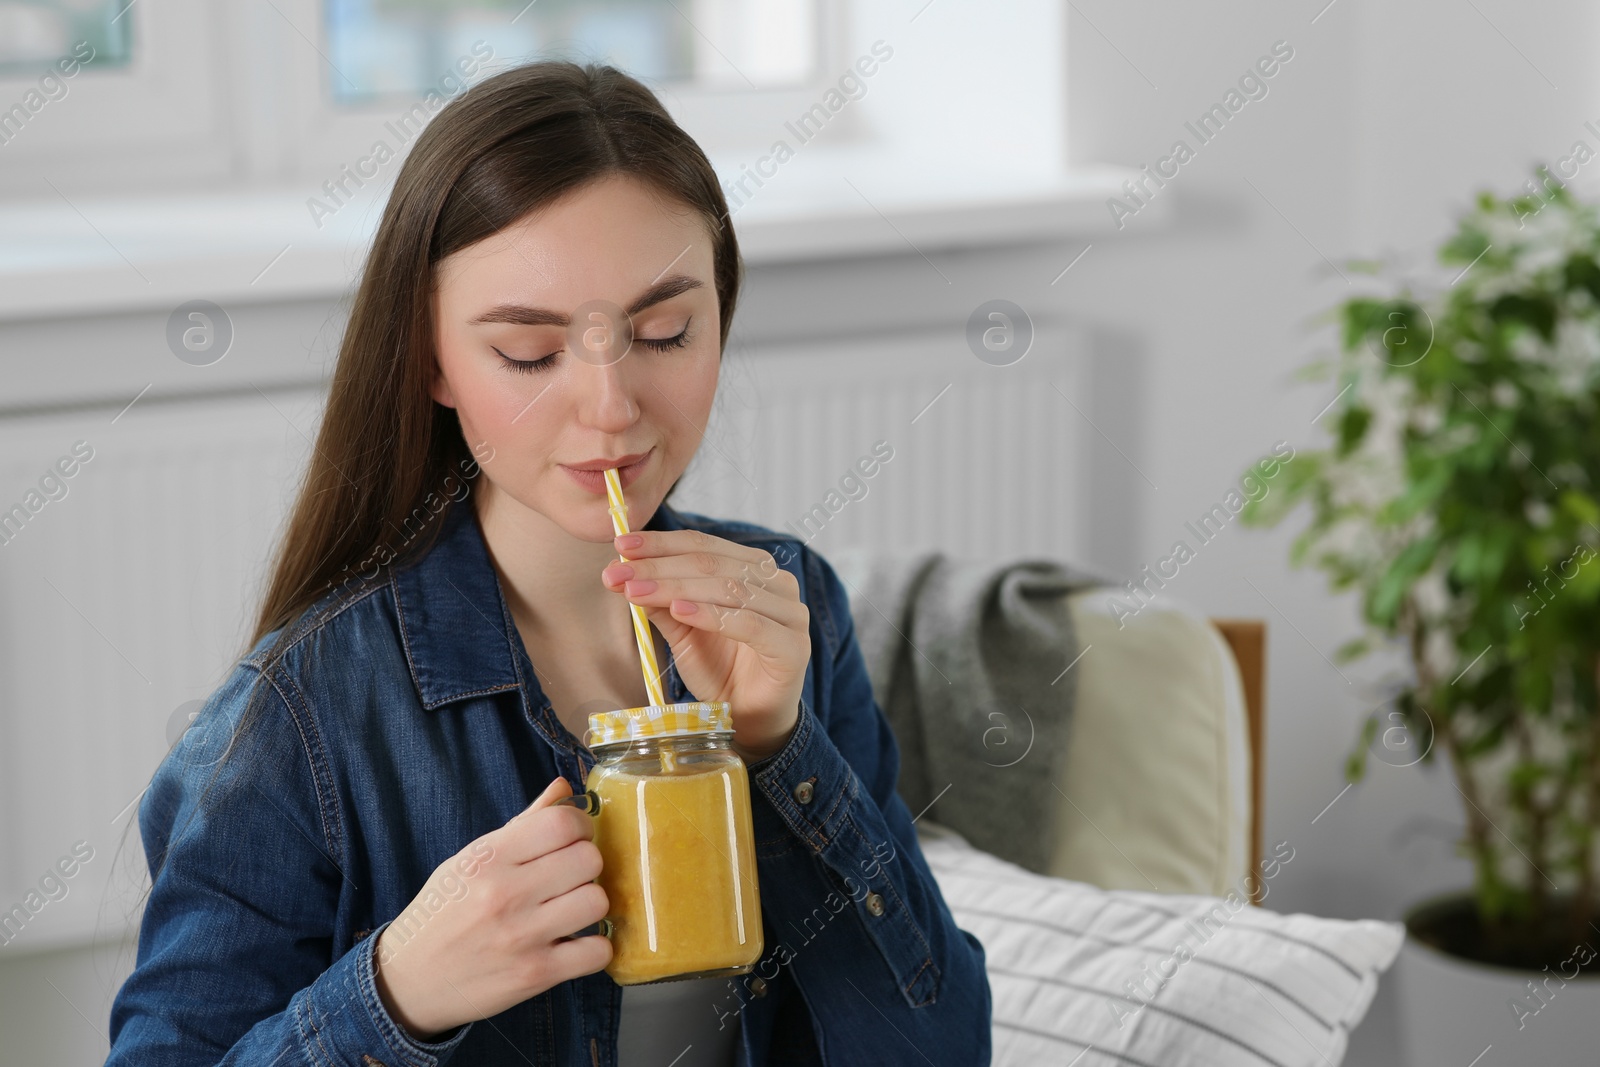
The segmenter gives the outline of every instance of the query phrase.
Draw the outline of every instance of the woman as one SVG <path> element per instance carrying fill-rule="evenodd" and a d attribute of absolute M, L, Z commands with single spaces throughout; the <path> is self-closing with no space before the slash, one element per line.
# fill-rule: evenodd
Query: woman
<path fill-rule="evenodd" d="M 110 1064 L 571 1064 L 988 1063 L 990 1003 L 981 946 L 952 922 L 895 788 L 899 751 L 870 690 L 840 581 L 821 557 L 787 534 L 673 511 L 665 502 L 704 434 L 742 271 L 722 192 L 707 159 L 642 84 L 608 67 L 539 62 L 490 78 L 448 106 L 416 141 L 387 204 L 351 313 L 313 456 L 276 560 L 251 648 L 158 770 L 138 812 L 152 878 L 135 968 L 112 1005 Z M 737 749 L 748 765 L 767 951 L 749 976 L 623 988 L 607 976 L 611 942 L 595 929 L 608 910 L 589 816 L 560 801 L 580 789 L 594 758 L 581 740 L 589 711 L 646 705 L 628 606 L 640 604 L 663 639 L 667 699 L 730 701 Z M 638 533 L 614 539 L 601 470 L 617 466 Z"/>

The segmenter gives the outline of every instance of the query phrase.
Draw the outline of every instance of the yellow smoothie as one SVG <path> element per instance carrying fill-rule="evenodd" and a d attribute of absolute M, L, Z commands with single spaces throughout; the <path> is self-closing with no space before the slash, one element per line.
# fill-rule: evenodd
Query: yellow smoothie
<path fill-rule="evenodd" d="M 603 857 L 603 871 L 596 880 L 609 894 L 613 957 L 606 970 L 619 985 L 632 985 L 665 978 L 744 972 L 761 956 L 763 940 L 756 862 L 753 855 L 747 772 L 739 760 L 703 760 L 685 756 L 664 761 L 642 776 L 601 762 L 590 771 L 585 787 L 602 798 L 594 839 Z"/>

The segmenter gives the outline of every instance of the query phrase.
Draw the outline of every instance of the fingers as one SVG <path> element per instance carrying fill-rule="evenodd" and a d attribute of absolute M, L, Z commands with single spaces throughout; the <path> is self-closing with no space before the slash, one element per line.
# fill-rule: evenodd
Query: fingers
<path fill-rule="evenodd" d="M 780 568 L 771 555 L 762 552 L 757 559 L 698 551 L 647 558 L 633 558 L 609 563 L 602 573 L 602 578 L 609 588 L 615 589 L 628 579 L 686 578 L 691 577 L 732 579 L 755 587 L 792 590 L 798 595 L 799 583 L 793 574 Z"/>
<path fill-rule="evenodd" d="M 606 937 L 596 934 L 565 941 L 557 941 L 547 950 L 549 965 L 558 982 L 600 971 L 611 962 L 613 951 L 611 941 Z"/>
<path fill-rule="evenodd" d="M 603 868 L 602 854 L 592 841 L 577 841 L 527 863 L 521 869 L 534 888 L 528 899 L 529 904 L 542 905 L 547 901 L 557 898 L 597 879 Z"/>
<path fill-rule="evenodd" d="M 627 581 L 623 591 L 629 602 L 646 607 L 667 607 L 677 600 L 693 602 L 701 608 L 746 609 L 768 617 L 783 626 L 804 629 L 809 620 L 808 608 L 796 597 L 787 596 L 771 589 L 749 585 L 735 578 L 663 578 Z"/>
<path fill-rule="evenodd" d="M 610 907 L 607 895 L 602 887 L 595 883 L 584 883 L 542 904 L 533 920 L 535 934 L 542 943 L 570 936 L 606 917 Z"/>
<path fill-rule="evenodd" d="M 643 535 L 621 535 L 615 541 L 619 545 L 630 536 L 645 536 L 645 543 L 638 550 L 628 550 L 623 559 L 610 562 L 602 572 L 602 581 L 609 590 L 621 592 L 629 580 L 658 580 L 684 578 L 718 578 L 732 580 L 745 589 L 769 589 L 789 599 L 799 600 L 799 582 L 792 574 L 782 569 L 773 554 L 762 549 L 741 545 L 697 531 L 650 531 Z"/>
<path fill-rule="evenodd" d="M 571 785 L 563 776 L 556 776 L 545 788 L 537 798 L 526 808 L 510 821 L 513 822 L 534 811 L 550 806 L 563 797 L 572 795 Z"/>
<path fill-rule="evenodd" d="M 797 626 L 787 626 L 762 613 L 746 608 L 727 608 L 716 605 L 697 607 L 691 602 L 674 600 L 669 609 L 672 619 L 695 629 L 716 632 L 751 647 L 758 654 L 775 662 L 805 664 L 810 658 L 810 641 L 805 614 Z M 801 610 L 808 611 L 802 603 Z"/>
<path fill-rule="evenodd" d="M 697 531 L 647 531 L 642 546 L 629 552 L 626 560 L 610 562 L 601 574 L 607 588 L 625 595 L 630 602 L 645 607 L 667 608 L 675 600 L 688 601 L 704 607 L 748 609 L 768 616 L 786 627 L 804 627 L 808 620 L 795 576 L 779 567 L 774 556 L 764 550 L 738 544 Z M 627 535 L 617 538 L 619 545 Z"/>
<path fill-rule="evenodd" d="M 575 808 L 555 802 L 572 795 L 570 785 L 564 777 L 557 777 L 531 805 L 490 835 L 497 855 L 504 855 L 510 864 L 523 864 L 559 850 L 579 840 L 592 841 L 594 834 L 593 817 Z"/>
<path fill-rule="evenodd" d="M 765 575 L 770 576 L 779 569 L 771 553 L 759 548 L 744 545 L 697 530 L 637 530 L 628 535 L 620 535 L 613 541 L 619 552 L 630 561 L 671 556 L 701 557 L 695 561 L 703 564 L 706 556 L 716 556 L 763 568 Z M 621 548 L 623 539 L 636 536 L 639 540 L 637 547 Z"/>

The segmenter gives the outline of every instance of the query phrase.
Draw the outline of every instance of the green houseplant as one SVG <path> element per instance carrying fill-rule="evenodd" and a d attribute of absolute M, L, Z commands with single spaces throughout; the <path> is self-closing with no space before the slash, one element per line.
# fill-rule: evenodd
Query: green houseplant
<path fill-rule="evenodd" d="M 1375 752 L 1387 761 L 1445 761 L 1461 796 L 1466 831 L 1460 845 L 1476 872 L 1471 892 L 1411 912 L 1410 935 L 1458 958 L 1523 970 L 1600 971 L 1600 960 L 1574 946 L 1600 943 L 1600 855 L 1600 346 L 1600 216 L 1547 173 L 1523 195 L 1503 199 L 1484 192 L 1437 254 L 1446 271 L 1427 288 L 1399 280 L 1388 266 L 1352 263 L 1381 283 L 1376 294 L 1351 297 L 1332 313 L 1341 340 L 1336 355 L 1307 369 L 1307 377 L 1331 379 L 1338 395 L 1319 419 L 1334 440 L 1324 451 L 1299 451 L 1280 490 L 1248 505 L 1243 522 L 1271 526 L 1306 503 L 1312 520 L 1293 542 L 1290 560 L 1326 571 L 1332 589 L 1359 592 L 1364 632 L 1338 651 L 1341 662 L 1397 651 L 1404 666 L 1348 758 L 1347 777 L 1358 781 Z"/>

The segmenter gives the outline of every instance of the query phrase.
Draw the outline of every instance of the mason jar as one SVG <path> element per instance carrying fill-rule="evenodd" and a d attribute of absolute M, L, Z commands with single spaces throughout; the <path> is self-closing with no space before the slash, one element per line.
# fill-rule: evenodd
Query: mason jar
<path fill-rule="evenodd" d="M 585 780 L 604 868 L 596 880 L 608 894 L 613 956 L 606 970 L 619 985 L 740 974 L 750 971 L 764 949 L 747 769 L 732 747 L 731 711 L 728 702 L 691 702 L 591 713 L 586 742 L 598 759 Z"/>

